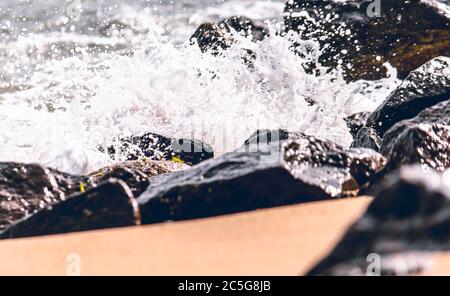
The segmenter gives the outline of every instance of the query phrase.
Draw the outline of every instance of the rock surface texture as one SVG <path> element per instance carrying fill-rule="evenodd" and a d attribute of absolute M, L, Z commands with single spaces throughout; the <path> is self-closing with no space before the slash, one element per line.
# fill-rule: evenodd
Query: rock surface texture
<path fill-rule="evenodd" d="M 373 128 L 377 133 L 381 137 L 394 125 L 400 121 L 413 118 L 425 109 L 439 103 L 450 99 L 450 57 L 438 57 L 426 63 L 422 66 L 411 73 L 401 84 L 367 119 L 366 126 Z"/>
<path fill-rule="evenodd" d="M 205 143 L 196 140 L 184 139 L 173 139 L 154 133 L 148 133 L 141 136 L 135 136 L 120 140 L 118 147 L 110 146 L 107 151 L 114 160 L 116 154 L 125 155 L 128 160 L 137 160 L 141 158 L 146 158 L 150 160 L 170 160 L 181 162 L 190 165 L 194 165 L 199 163 L 204 160 L 214 157 L 214 153 L 212 147 Z"/>
<path fill-rule="evenodd" d="M 389 160 L 385 172 L 394 170 L 406 164 L 420 163 L 437 170 L 442 171 L 450 167 L 449 159 L 450 155 L 449 119 L 450 85 L 450 58 L 444 57 L 437 57 L 411 73 L 401 84 L 375 111 L 371 113 L 363 127 L 358 131 L 351 147 L 364 147 L 379 151 Z"/>
<path fill-rule="evenodd" d="M 376 7 L 373 1 L 362 0 L 354 1 L 328 0 L 288 0 L 285 9 L 285 30 L 299 32 L 301 37 L 308 40 L 313 39 L 317 40 L 323 47 L 322 64 L 335 67 L 339 65 L 345 70 L 349 80 L 368 79 L 378 79 L 385 76 L 386 72 L 383 63 L 388 62 L 397 69 L 400 78 L 404 78 L 412 71 L 433 58 L 440 56 L 450 56 L 450 9 L 448 5 L 434 0 L 413 0 L 409 1 L 389 0 L 381 1 L 381 7 Z"/>
<path fill-rule="evenodd" d="M 35 164 L 7 163 L 0 163 L 0 231 L 12 224 L 27 217 L 45 209 L 48 217 L 53 206 L 66 202 L 75 196 L 96 188 L 99 184 L 108 183 L 110 179 L 120 180 L 123 184 L 113 186 L 117 187 L 124 186 L 135 198 L 144 192 L 150 183 L 150 178 L 162 174 L 168 174 L 188 168 L 188 165 L 166 161 L 132 161 L 101 169 L 87 176 L 80 176 L 67 174 Z M 94 191 L 96 195 L 109 194 L 108 190 Z M 72 204 L 66 203 L 66 207 Z"/>
<path fill-rule="evenodd" d="M 87 177 L 73 176 L 66 174 L 34 164 L 4 163 L 0 163 L 0 230 L 4 228 L 12 223 L 49 205 L 63 201 L 69 196 L 80 191 L 80 186 L 91 186 L 91 183 Z"/>
<path fill-rule="evenodd" d="M 220 51 L 228 48 L 233 44 L 236 32 L 241 36 L 251 38 L 253 42 L 262 41 L 269 33 L 265 25 L 256 22 L 244 16 L 234 16 L 223 20 L 217 24 L 213 23 L 205 23 L 199 26 L 199 27 L 191 37 L 191 42 L 196 43 L 202 52 L 209 52 L 216 55 L 220 53 Z"/>
<path fill-rule="evenodd" d="M 425 165 L 438 171 L 443 171 L 450 168 L 450 99 L 432 107 L 426 109 L 413 119 L 402 121 L 398 123 L 387 132 L 384 137 L 381 146 L 381 153 L 388 158 L 387 170 L 393 170 L 403 165 L 418 163 Z"/>
<path fill-rule="evenodd" d="M 140 215 L 136 200 L 128 187 L 124 182 L 117 179 L 111 179 L 96 187 L 83 193 L 73 196 L 66 200 L 43 208 L 27 218 L 18 221 L 11 225 L 0 233 L 0 238 L 15 238 L 63 233 L 108 228 L 137 225 L 140 225 Z"/>
<path fill-rule="evenodd" d="M 434 251 L 450 251 L 450 171 L 440 174 L 424 170 L 419 166 L 414 167 L 405 167 L 384 179 L 383 185 L 379 187 L 377 195 L 365 214 L 351 227 L 331 253 L 315 267 L 310 271 L 309 275 L 348 275 L 353 274 L 366 275 L 369 268 L 374 266 L 369 264 L 373 262 L 368 256 L 380 255 L 380 264 L 379 272 L 383 275 L 390 275 L 415 273 L 424 268 L 423 254 Z M 368 272 L 374 272 L 371 268 Z"/>
<path fill-rule="evenodd" d="M 385 159 L 376 152 L 366 149 L 347 150 L 331 142 L 310 136 L 296 134 L 297 140 L 292 140 L 269 144 L 263 149 L 257 149 L 253 152 L 233 152 L 202 163 L 189 170 L 153 179 L 147 191 L 138 198 L 144 223 L 153 223 L 170 220 L 181 220 L 199 218 L 308 201 L 319 200 L 357 195 L 361 186 L 379 169 L 384 165 Z"/>

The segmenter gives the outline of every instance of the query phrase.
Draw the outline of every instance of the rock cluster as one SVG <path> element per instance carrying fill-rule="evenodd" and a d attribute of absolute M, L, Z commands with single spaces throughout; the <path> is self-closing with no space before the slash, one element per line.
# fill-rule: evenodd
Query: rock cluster
<path fill-rule="evenodd" d="M 199 218 L 308 201 L 357 196 L 361 188 L 366 185 L 374 174 L 384 166 L 385 158 L 378 153 L 368 149 L 346 149 L 330 141 L 300 133 L 280 131 L 259 131 L 247 140 L 242 149 L 203 162 L 191 168 L 184 164 L 158 160 L 142 159 L 104 168 L 86 176 L 74 176 L 36 165 L 4 163 L 0 167 L 0 204 L 3 238 L 8 238 L 102 228 L 128 225 L 136 217 L 141 217 L 133 224 L 146 224 L 172 220 Z M 116 203 L 103 203 L 115 193 L 118 204 L 131 204 L 122 211 L 117 212 Z M 106 222 L 116 214 L 125 220 L 115 219 L 119 224 Z M 101 219 L 106 224 L 98 223 L 99 215 L 107 215 Z M 57 226 L 44 221 L 60 221 Z M 254 151 L 247 149 L 252 145 L 258 145 Z M 270 141 L 262 141 L 262 137 L 270 137 Z M 136 198 L 139 210 L 133 205 Z"/>
<path fill-rule="evenodd" d="M 0 163 L 0 238 L 5 239 L 200 218 L 297 203 L 357 196 L 366 193 L 376 196 L 366 213 L 348 231 L 333 251 L 310 271 L 310 275 L 334 275 L 367 274 L 369 256 L 380 255 L 379 274 L 407 274 L 419 271 L 423 268 L 422 252 L 450 250 L 450 49 L 449 7 L 434 0 L 382 1 L 382 14 L 373 16 L 366 14 L 374 1 L 290 0 L 286 5 L 285 21 L 286 31 L 296 31 L 304 38 L 317 40 L 323 46 L 320 62 L 331 67 L 344 67 L 348 79 L 376 79 L 383 76 L 382 64 L 387 61 L 397 68 L 403 81 L 374 112 L 361 112 L 345 119 L 354 139 L 351 148 L 343 147 L 326 139 L 289 130 L 258 130 L 247 139 L 239 149 L 216 157 L 210 146 L 198 140 L 174 139 L 154 133 L 122 138 L 114 145 L 99 150 L 109 154 L 116 164 L 82 176 L 68 174 L 36 164 Z M 200 26 L 191 39 L 202 51 L 217 55 L 235 43 L 238 35 L 251 38 L 253 42 L 261 41 L 269 33 L 266 27 L 244 17 L 231 17 L 217 24 L 207 23 Z M 251 62 L 252 52 L 245 49 L 244 61 Z M 397 268 L 398 257 L 407 262 L 406 268 Z"/>
<path fill-rule="evenodd" d="M 364 147 L 379 151 L 388 159 L 386 172 L 396 169 L 405 164 L 421 163 L 437 170 L 442 171 L 450 167 L 450 116 L 449 112 L 450 92 L 450 57 L 437 57 L 412 72 L 401 84 L 375 111 L 371 113 L 356 135 L 351 147 Z"/>
<path fill-rule="evenodd" d="M 366 149 L 345 149 L 329 141 L 294 132 L 296 140 L 286 140 L 275 143 L 263 144 L 265 146 L 250 152 L 239 151 L 226 154 L 218 158 L 206 161 L 189 170 L 156 178 L 138 199 L 144 224 L 172 220 L 180 220 L 205 217 L 302 202 L 352 196 L 358 195 L 359 190 L 370 178 L 377 171 L 384 165 L 385 160 L 379 153 Z"/>
<path fill-rule="evenodd" d="M 77 194 L 72 196 L 66 200 L 43 208 L 31 216 L 17 221 L 0 234 L 0 238 L 15 238 L 44 235 L 56 234 L 77 231 L 83 231 L 106 228 L 137 225 L 140 225 L 140 212 L 133 194 L 125 183 L 117 179 L 109 179 L 109 180 L 83 193 Z"/>
<path fill-rule="evenodd" d="M 151 177 L 185 169 L 189 166 L 178 163 L 144 160 L 146 161 L 130 161 L 126 163 L 105 168 L 86 176 L 77 176 L 64 173 L 36 164 L 6 163 L 0 163 L 0 230 L 6 233 L 0 237 L 6 238 L 60 233 L 81 230 L 86 230 L 140 224 L 140 216 L 135 197 L 139 196 L 149 186 Z M 44 221 L 61 221 L 56 224 Z"/>

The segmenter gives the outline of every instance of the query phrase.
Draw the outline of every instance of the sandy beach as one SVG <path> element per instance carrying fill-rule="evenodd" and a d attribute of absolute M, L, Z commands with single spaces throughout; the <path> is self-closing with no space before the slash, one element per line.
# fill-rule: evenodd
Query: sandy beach
<path fill-rule="evenodd" d="M 330 250 L 346 229 L 366 208 L 371 198 L 360 198 L 298 205 L 199 220 L 120 229 L 88 232 L 37 238 L 0 241 L 0 275 L 23 275 L 27 274 L 40 275 L 65 275 L 67 267 L 67 256 L 73 253 L 79 254 L 81 262 L 81 275 L 263 275 L 296 275 L 304 273 Z"/>
<path fill-rule="evenodd" d="M 311 203 L 185 222 L 166 223 L 157 225 L 87 232 L 26 239 L 0 241 L 0 275 L 66 275 L 73 254 L 79 257 L 81 265 L 81 275 L 284 275 L 301 275 L 307 272 L 313 265 L 330 251 L 351 223 L 362 214 L 372 199 L 368 197 L 363 198 Z M 450 275 L 450 252 L 432 255 L 430 268 L 422 274 L 426 275 Z"/>

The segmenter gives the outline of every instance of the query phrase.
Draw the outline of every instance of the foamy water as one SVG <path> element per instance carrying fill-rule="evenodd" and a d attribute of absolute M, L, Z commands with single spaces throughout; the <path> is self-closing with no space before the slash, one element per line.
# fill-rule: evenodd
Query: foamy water
<path fill-rule="evenodd" d="M 211 144 L 219 155 L 239 147 L 246 138 L 258 128 L 286 128 L 328 138 L 348 147 L 352 139 L 343 118 L 357 112 L 374 110 L 397 84 L 395 69 L 390 69 L 391 77 L 375 82 L 360 81 L 348 84 L 343 80 L 339 71 L 326 73 L 326 69 L 318 76 L 308 75 L 300 64 L 319 56 L 317 51 L 302 59 L 289 49 L 294 40 L 300 43 L 300 46 L 317 47 L 316 43 L 300 41 L 294 33 L 284 37 L 274 34 L 281 26 L 283 1 L 178 1 L 174 4 L 157 4 L 157 1 L 128 1 L 125 5 L 107 1 L 81 1 L 86 10 L 68 15 L 64 1 L 34 1 L 35 6 L 29 8 L 18 7 L 11 1 L 9 10 L 0 5 L 0 161 L 36 162 L 73 173 L 85 173 L 112 163 L 112 160 L 97 149 L 114 143 L 114 140 L 124 136 L 153 132 L 175 137 L 195 137 Z M 198 48 L 189 44 L 188 39 L 199 23 L 239 14 L 267 21 L 272 33 L 270 38 L 255 44 L 243 38 L 220 57 L 202 54 Z M 241 48 L 250 49 L 256 53 L 256 59 L 251 69 L 241 62 Z M 50 16 L 42 12 L 44 4 L 40 8 L 37 2 L 51 3 L 60 9 Z M 21 14 L 40 16 L 37 21 L 28 19 L 22 22 L 11 16 Z M 112 19 L 126 28 L 120 31 L 109 25 Z M 310 107 L 305 99 L 317 101 Z"/>

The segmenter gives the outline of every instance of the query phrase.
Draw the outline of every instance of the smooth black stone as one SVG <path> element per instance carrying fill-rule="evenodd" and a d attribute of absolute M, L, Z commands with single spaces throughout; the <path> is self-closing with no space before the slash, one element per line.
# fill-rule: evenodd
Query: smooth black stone
<path fill-rule="evenodd" d="M 374 253 L 379 254 L 383 259 L 393 255 L 406 256 L 412 252 L 443 251 L 450 251 L 450 176 L 448 171 L 444 174 L 439 174 L 430 170 L 425 170 L 420 166 L 405 166 L 399 171 L 385 177 L 382 183 L 377 189 L 377 194 L 367 211 L 347 232 L 331 253 L 309 272 L 310 275 L 348 275 L 357 270 L 365 270 L 367 262 L 367 256 Z"/>
<path fill-rule="evenodd" d="M 111 179 L 106 182 L 84 193 L 78 194 L 56 204 L 43 208 L 36 213 L 17 222 L 11 225 L 0 234 L 0 238 L 4 239 L 9 238 L 16 238 L 64 233 L 136 225 L 140 225 L 140 215 L 137 203 L 128 187 L 124 182 L 117 179 Z"/>
<path fill-rule="evenodd" d="M 450 168 L 450 100 L 423 110 L 416 118 L 399 122 L 386 133 L 383 139 L 380 152 L 388 158 L 388 164 L 385 170 L 393 170 L 403 165 L 417 163 L 430 167 L 438 171 L 443 171 Z"/>
<path fill-rule="evenodd" d="M 182 139 L 173 139 L 160 135 L 152 133 L 148 133 L 142 136 L 134 136 L 130 138 L 122 139 L 118 148 L 112 146 L 108 148 L 108 153 L 114 159 L 117 152 L 126 156 L 128 160 L 137 160 L 144 157 L 150 160 L 172 160 L 181 161 L 189 165 L 195 165 L 207 159 L 215 157 L 211 146 L 198 140 Z"/>
<path fill-rule="evenodd" d="M 138 199 L 144 224 L 173 220 L 181 220 L 207 217 L 295 203 L 351 196 L 356 196 L 362 183 L 367 182 L 373 173 L 384 165 L 384 157 L 370 150 L 347 150 L 328 141 L 310 137 L 299 140 L 272 145 L 270 151 L 260 152 L 233 152 L 202 163 L 189 170 L 152 179 L 149 188 Z"/>
<path fill-rule="evenodd" d="M 349 1 L 325 0 L 290 0 L 286 3 L 285 12 L 285 30 L 298 32 L 303 39 L 310 40 L 317 40 L 322 47 L 321 63 L 328 66 L 335 67 L 342 65 L 348 79 L 353 80 L 364 79 L 375 80 L 386 76 L 386 70 L 383 65 L 387 61 L 398 70 L 399 77 L 403 79 L 413 70 L 436 56 L 450 56 L 450 10 L 449 6 L 434 0 L 381 0 L 381 16 L 371 16 L 367 13 L 369 6 L 373 5 L 374 1 L 363 0 Z M 309 20 L 302 12 L 306 12 L 314 20 Z M 348 68 L 348 64 L 353 66 Z"/>
<path fill-rule="evenodd" d="M 366 125 L 376 130 L 376 131 L 381 138 L 395 123 L 412 118 L 419 114 L 422 110 L 439 103 L 450 99 L 450 58 L 446 57 L 439 57 L 430 61 L 410 74 L 402 83 L 369 117 Z"/>

